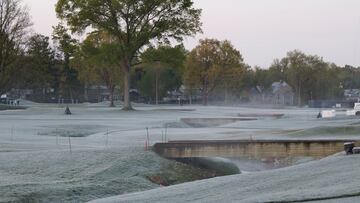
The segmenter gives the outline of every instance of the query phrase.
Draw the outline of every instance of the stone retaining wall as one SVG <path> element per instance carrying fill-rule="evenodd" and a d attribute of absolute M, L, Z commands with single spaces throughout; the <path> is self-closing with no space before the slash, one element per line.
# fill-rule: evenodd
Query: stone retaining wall
<path fill-rule="evenodd" d="M 278 157 L 303 157 L 307 156 L 312 157 L 325 157 L 340 152 L 344 150 L 344 143 L 352 140 L 270 140 L 256 140 L 252 141 L 246 140 L 202 140 L 204 141 L 197 140 L 192 141 L 176 141 L 165 143 L 156 143 L 153 147 L 154 151 L 163 157 L 172 158 L 206 157 L 240 157 L 255 158 Z M 360 147 L 360 141 L 356 141 L 355 145 Z"/>

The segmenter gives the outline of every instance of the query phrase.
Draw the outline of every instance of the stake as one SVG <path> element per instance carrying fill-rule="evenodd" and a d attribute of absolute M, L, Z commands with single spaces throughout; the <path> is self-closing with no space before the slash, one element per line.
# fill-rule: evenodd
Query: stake
<path fill-rule="evenodd" d="M 149 138 L 149 131 L 147 127 L 146 130 L 146 134 L 147 132 L 146 137 L 146 148 L 145 146 L 146 150 L 148 150 L 149 146 L 149 141 L 150 143 Z"/>
<path fill-rule="evenodd" d="M 71 139 L 70 136 L 68 136 L 69 142 L 70 155 L 71 154 L 72 154 Z"/>
<path fill-rule="evenodd" d="M 59 145 L 58 138 L 58 130 L 57 128 L 55 134 L 56 132 L 56 145 Z"/>
<path fill-rule="evenodd" d="M 12 125 L 11 130 L 11 141 L 13 141 L 14 131 L 14 127 Z"/>
<path fill-rule="evenodd" d="M 108 147 L 108 140 L 109 130 L 107 128 L 106 139 L 106 147 Z"/>
<path fill-rule="evenodd" d="M 167 130 L 168 124 L 166 122 L 165 127 L 165 142 L 167 142 Z"/>

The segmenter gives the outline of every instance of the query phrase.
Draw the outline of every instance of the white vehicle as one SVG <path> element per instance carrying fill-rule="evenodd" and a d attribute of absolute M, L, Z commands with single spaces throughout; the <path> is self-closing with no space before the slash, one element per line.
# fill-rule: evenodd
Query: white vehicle
<path fill-rule="evenodd" d="M 356 111 L 360 111 L 360 103 L 354 103 L 354 110 Z"/>
<path fill-rule="evenodd" d="M 332 118 L 336 117 L 336 111 L 334 110 L 324 110 L 322 111 L 321 112 L 321 118 Z"/>
<path fill-rule="evenodd" d="M 360 103 L 354 103 L 354 109 L 352 110 L 348 110 L 346 113 L 347 116 L 351 116 L 360 115 Z"/>

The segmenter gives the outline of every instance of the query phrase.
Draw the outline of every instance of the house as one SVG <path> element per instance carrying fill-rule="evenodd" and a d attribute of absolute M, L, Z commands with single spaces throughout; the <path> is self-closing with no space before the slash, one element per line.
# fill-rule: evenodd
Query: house
<path fill-rule="evenodd" d="M 257 86 L 250 89 L 250 101 L 254 103 L 265 103 L 266 91 L 265 93 L 264 87 L 260 86 Z"/>
<path fill-rule="evenodd" d="M 250 101 L 253 103 L 268 104 L 286 106 L 290 106 L 294 105 L 295 95 L 294 91 L 293 91 L 292 87 L 285 82 L 283 81 L 279 81 L 281 82 L 274 82 L 269 89 L 265 89 L 264 87 L 258 86 L 255 87 L 250 90 Z"/>
<path fill-rule="evenodd" d="M 294 100 L 295 94 L 293 91 L 292 87 L 285 82 L 281 81 L 279 82 L 274 82 L 272 85 L 272 99 L 271 97 L 272 104 L 279 105 L 289 106 L 294 105 Z"/>

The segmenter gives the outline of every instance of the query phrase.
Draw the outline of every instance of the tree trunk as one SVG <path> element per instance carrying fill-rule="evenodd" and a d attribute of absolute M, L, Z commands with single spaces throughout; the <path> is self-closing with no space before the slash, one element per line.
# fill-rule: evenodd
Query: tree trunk
<path fill-rule="evenodd" d="M 208 93 L 206 93 L 204 99 L 204 106 L 207 106 L 208 104 Z"/>
<path fill-rule="evenodd" d="M 208 93 L 206 90 L 204 93 L 203 91 L 202 97 L 202 101 L 204 106 L 207 106 L 208 104 Z"/>
<path fill-rule="evenodd" d="M 115 87 L 116 86 L 113 85 L 109 86 L 109 90 L 110 94 L 109 97 L 110 103 L 109 107 L 115 107 L 114 100 L 114 93 Z"/>
<path fill-rule="evenodd" d="M 228 87 L 225 87 L 225 95 L 224 98 L 225 96 L 224 101 L 225 106 L 229 105 L 229 92 Z"/>
<path fill-rule="evenodd" d="M 70 85 L 69 86 L 69 91 L 71 102 L 72 104 L 74 100 L 72 89 Z"/>
<path fill-rule="evenodd" d="M 158 72 L 160 71 L 156 70 L 155 77 L 155 93 L 156 105 L 158 105 L 158 99 L 159 101 L 158 95 L 159 97 L 158 93 L 159 79 L 159 73 Z"/>
<path fill-rule="evenodd" d="M 88 91 L 88 87 L 87 83 L 85 83 L 84 88 L 84 100 L 87 102 L 89 102 Z"/>
<path fill-rule="evenodd" d="M 192 88 L 190 88 L 189 102 L 190 105 L 192 105 Z"/>
<path fill-rule="evenodd" d="M 101 90 L 99 84 L 97 87 L 98 92 L 97 90 L 98 95 L 97 96 L 99 104 L 101 102 L 102 102 L 101 94 Z"/>
<path fill-rule="evenodd" d="M 42 95 L 42 101 L 45 102 L 47 102 L 45 100 L 46 94 L 46 90 L 43 86 Z"/>
<path fill-rule="evenodd" d="M 298 106 L 300 107 L 302 105 L 301 92 L 301 82 L 299 79 L 298 86 Z"/>
<path fill-rule="evenodd" d="M 209 79 L 205 78 L 203 84 L 202 100 L 204 106 L 207 106 L 208 104 L 208 93 L 209 95 L 208 88 L 208 80 Z"/>
<path fill-rule="evenodd" d="M 123 70 L 124 76 L 124 99 L 123 110 L 128 111 L 133 109 L 131 105 L 130 96 L 130 66 L 129 62 L 126 61 L 124 64 Z"/>

